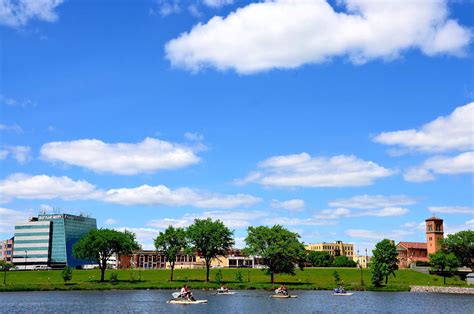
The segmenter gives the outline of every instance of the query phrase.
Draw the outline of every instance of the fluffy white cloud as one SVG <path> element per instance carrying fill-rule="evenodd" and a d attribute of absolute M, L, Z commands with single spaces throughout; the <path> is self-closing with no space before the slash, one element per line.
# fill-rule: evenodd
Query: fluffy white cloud
<path fill-rule="evenodd" d="M 171 225 L 175 227 L 186 227 L 192 224 L 195 219 L 203 219 L 210 218 L 214 220 L 220 219 L 227 227 L 241 229 L 254 224 L 256 220 L 266 217 L 268 214 L 261 211 L 209 211 L 199 214 L 194 214 L 188 213 L 179 218 L 173 218 L 155 219 L 148 222 L 148 226 L 164 229 Z"/>
<path fill-rule="evenodd" d="M 435 156 L 428 159 L 420 166 L 408 169 L 404 174 L 405 180 L 411 182 L 421 182 L 430 181 L 435 179 L 435 174 L 446 174 L 450 175 L 457 174 L 463 174 L 465 173 L 470 174 L 474 173 L 474 152 L 465 152 L 453 157 L 449 156 Z"/>
<path fill-rule="evenodd" d="M 41 175 L 32 176 L 25 174 L 18 173 L 9 176 L 0 182 L 0 194 L 7 199 L 11 198 L 30 199 L 52 199 L 57 198 L 66 200 L 83 199 L 89 199 L 97 197 L 95 186 L 85 181 L 80 180 L 76 181 L 64 176 L 60 177 Z"/>
<path fill-rule="evenodd" d="M 338 187 L 365 186 L 373 184 L 375 180 L 392 175 L 394 171 L 382 167 L 371 161 L 365 161 L 354 156 L 341 155 L 328 158 L 326 157 L 313 157 L 306 153 L 272 157 L 262 162 L 258 165 L 259 171 L 252 172 L 246 178 L 234 181 L 238 184 L 244 184 L 254 182 L 265 186 L 288 187 Z"/>
<path fill-rule="evenodd" d="M 284 209 L 284 210 L 296 212 L 304 210 L 305 204 L 304 200 L 300 199 L 293 199 L 285 201 L 281 201 L 273 199 L 271 202 L 271 207 L 279 209 Z"/>
<path fill-rule="evenodd" d="M 401 216 L 406 214 L 410 211 L 406 208 L 398 207 L 384 207 L 386 208 L 378 209 L 352 210 L 344 208 L 328 209 L 319 211 L 314 217 L 320 219 L 336 219 L 354 217 L 362 217 L 366 216 L 377 217 L 386 217 Z"/>
<path fill-rule="evenodd" d="M 153 250 L 155 249 L 154 244 L 154 240 L 158 235 L 160 231 L 156 229 L 152 228 L 146 228 L 126 227 L 118 227 L 113 229 L 123 232 L 126 230 L 135 234 L 137 242 L 141 245 L 143 249 L 148 250 Z"/>
<path fill-rule="evenodd" d="M 384 196 L 382 195 L 359 195 L 346 199 L 339 199 L 329 202 L 330 207 L 342 207 L 351 208 L 368 209 L 388 207 L 401 206 L 411 205 L 417 203 L 416 199 L 403 195 Z"/>
<path fill-rule="evenodd" d="M 388 145 L 395 145 L 406 148 L 426 152 L 438 152 L 454 150 L 462 150 L 460 151 L 474 150 L 474 103 L 470 103 L 464 106 L 458 107 L 449 115 L 445 117 L 442 116 L 422 126 L 418 129 L 413 129 L 390 132 L 384 132 L 376 136 L 373 141 Z"/>
<path fill-rule="evenodd" d="M 26 25 L 31 19 L 36 19 L 48 22 L 53 22 L 57 20 L 57 15 L 55 11 L 56 7 L 62 4 L 63 0 L 0 0 L 0 24 L 6 25 L 12 27 L 17 27 Z"/>
<path fill-rule="evenodd" d="M 6 208 L 0 208 L 0 234 L 10 234 L 12 237 L 14 232 L 14 227 L 17 222 L 24 221 L 29 217 L 33 216 L 33 211 L 22 211 L 14 210 Z"/>
<path fill-rule="evenodd" d="M 337 222 L 333 220 L 329 220 L 321 219 L 313 217 L 309 218 L 303 218 L 283 217 L 274 217 L 263 220 L 263 223 L 267 225 L 273 225 L 277 224 L 285 226 L 328 226 L 337 224 Z"/>
<path fill-rule="evenodd" d="M 101 173 L 105 172 L 124 175 L 133 175 L 139 173 L 152 173 L 159 170 L 180 168 L 198 163 L 200 159 L 195 153 L 193 148 L 183 145 L 168 142 L 152 138 L 147 138 L 139 143 L 116 143 L 110 144 L 94 139 L 86 139 L 67 142 L 52 142 L 43 145 L 41 149 L 41 157 L 46 160 L 63 162 L 67 164 L 83 167 Z"/>
<path fill-rule="evenodd" d="M 423 0 L 408 1 L 392 0 L 379 1 L 365 0 L 341 0 L 334 7 L 325 0 L 275 0 L 250 4 L 233 12 L 226 17 L 215 16 L 204 24 L 199 23 L 191 30 L 168 42 L 165 48 L 167 57 L 173 65 L 196 71 L 205 67 L 214 67 L 220 70 L 233 69 L 240 73 L 250 73 L 278 68 L 282 69 L 295 68 L 305 64 L 328 62 L 332 57 L 347 57 L 352 63 L 359 64 L 375 59 L 391 60 L 396 58 L 404 51 L 411 49 L 419 49 L 428 56 L 440 54 L 462 55 L 471 41 L 471 31 L 456 21 L 448 18 L 449 12 L 446 0 L 427 1 Z M 222 2 L 222 0 L 209 0 L 213 2 Z"/>
<path fill-rule="evenodd" d="M 432 206 L 427 208 L 429 211 L 434 213 L 453 214 L 467 214 L 474 215 L 474 208 L 472 207 L 458 206 Z"/>
<path fill-rule="evenodd" d="M 180 188 L 173 190 L 163 185 L 153 186 L 144 185 L 134 188 L 109 189 L 105 194 L 104 198 L 108 202 L 126 205 L 155 205 L 178 206 L 192 206 L 200 208 L 220 208 L 224 209 L 233 208 L 240 206 L 251 206 L 261 201 L 261 199 L 247 194 L 224 195 L 218 194 L 210 194 L 198 191 L 188 188 Z"/>
<path fill-rule="evenodd" d="M 388 239 L 397 241 L 402 240 L 406 237 L 414 234 L 414 231 L 404 230 L 382 231 L 377 231 L 362 229 L 349 229 L 344 232 L 349 236 L 355 238 L 360 238 L 377 240 Z"/>
<path fill-rule="evenodd" d="M 31 148 L 27 146 L 3 146 L 3 148 L 0 152 L 0 159 L 4 159 L 8 157 L 9 155 L 13 158 L 19 163 L 21 164 L 25 164 L 27 162 L 31 159 L 30 152 L 31 152 Z"/>
<path fill-rule="evenodd" d="M 0 182 L 0 195 L 7 200 L 12 198 L 25 199 L 48 199 L 81 200 L 91 199 L 106 202 L 124 205 L 154 205 L 177 206 L 191 206 L 199 208 L 219 208 L 224 209 L 233 208 L 241 206 L 247 207 L 255 204 L 261 201 L 261 199 L 247 194 L 238 194 L 232 195 L 208 193 L 188 188 L 180 188 L 173 190 L 163 185 L 153 186 L 144 185 L 134 188 L 127 188 L 103 190 L 97 189 L 94 185 L 82 180 L 75 181 L 67 177 L 58 177 L 43 175 L 34 176 L 23 174 L 13 174 Z"/>

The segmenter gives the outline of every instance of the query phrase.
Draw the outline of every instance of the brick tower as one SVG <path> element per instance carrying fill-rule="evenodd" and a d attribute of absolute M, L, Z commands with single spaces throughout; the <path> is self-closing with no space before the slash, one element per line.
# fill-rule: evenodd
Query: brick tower
<path fill-rule="evenodd" d="M 427 247 L 427 251 L 428 255 L 435 253 L 441 248 L 441 241 L 444 237 L 443 224 L 443 219 L 438 218 L 434 216 L 433 217 L 426 219 L 426 231 Z"/>

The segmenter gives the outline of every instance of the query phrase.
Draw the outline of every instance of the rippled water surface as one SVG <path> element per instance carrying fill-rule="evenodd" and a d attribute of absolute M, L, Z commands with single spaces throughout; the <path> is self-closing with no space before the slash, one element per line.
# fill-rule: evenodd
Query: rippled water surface
<path fill-rule="evenodd" d="M 355 292 L 353 296 L 347 297 L 332 296 L 330 291 L 295 291 L 299 298 L 291 299 L 276 299 L 270 298 L 270 293 L 263 291 L 238 291 L 236 295 L 217 296 L 208 291 L 193 291 L 196 299 L 207 299 L 209 304 L 183 305 L 166 304 L 166 301 L 170 299 L 172 291 L 162 290 L 138 291 L 84 291 L 62 292 L 26 292 L 0 293 L 0 312 L 5 313 L 89 313 L 93 312 L 108 313 L 253 313 L 370 313 L 378 312 L 383 313 L 474 313 L 474 295 L 460 295 L 413 293 L 404 292 L 398 293 Z"/>

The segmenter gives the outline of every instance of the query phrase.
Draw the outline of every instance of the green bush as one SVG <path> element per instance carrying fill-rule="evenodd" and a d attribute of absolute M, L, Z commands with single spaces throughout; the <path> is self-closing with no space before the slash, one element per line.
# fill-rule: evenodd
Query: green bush
<path fill-rule="evenodd" d="M 219 269 L 216 274 L 215 276 L 215 280 L 219 285 L 221 282 L 223 277 L 222 275 L 222 271 Z"/>
<path fill-rule="evenodd" d="M 118 274 L 117 272 L 114 272 L 110 273 L 110 282 L 112 283 L 116 283 L 118 280 Z"/>
<path fill-rule="evenodd" d="M 235 281 L 240 282 L 238 283 L 243 282 L 243 277 L 240 271 L 241 270 L 237 270 L 237 272 L 235 274 Z"/>
<path fill-rule="evenodd" d="M 65 284 L 72 279 L 73 272 L 73 268 L 68 266 L 67 266 L 63 268 L 61 275 L 63 279 Z"/>

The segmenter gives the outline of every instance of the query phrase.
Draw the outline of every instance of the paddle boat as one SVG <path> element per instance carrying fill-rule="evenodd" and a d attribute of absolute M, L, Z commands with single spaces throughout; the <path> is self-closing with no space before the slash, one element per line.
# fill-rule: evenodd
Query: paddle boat
<path fill-rule="evenodd" d="M 274 291 L 275 293 L 272 295 L 270 296 L 273 298 L 297 298 L 297 295 L 290 295 L 286 286 L 283 285 Z"/>
<path fill-rule="evenodd" d="M 344 288 L 344 287 L 340 286 L 342 287 L 336 288 L 334 289 L 333 294 L 335 296 L 350 296 L 354 294 L 350 292 L 347 292 Z"/>
<path fill-rule="evenodd" d="M 208 300 L 197 300 L 193 298 L 192 293 L 190 293 L 186 296 L 188 297 L 183 297 L 183 294 L 180 292 L 175 292 L 172 294 L 173 299 L 166 302 L 168 303 L 171 304 L 181 304 L 185 305 L 196 304 L 204 304 L 208 302 Z"/>
<path fill-rule="evenodd" d="M 233 295 L 237 293 L 233 291 L 230 291 L 227 287 L 223 286 L 221 286 L 218 290 L 217 288 L 215 295 Z"/>

